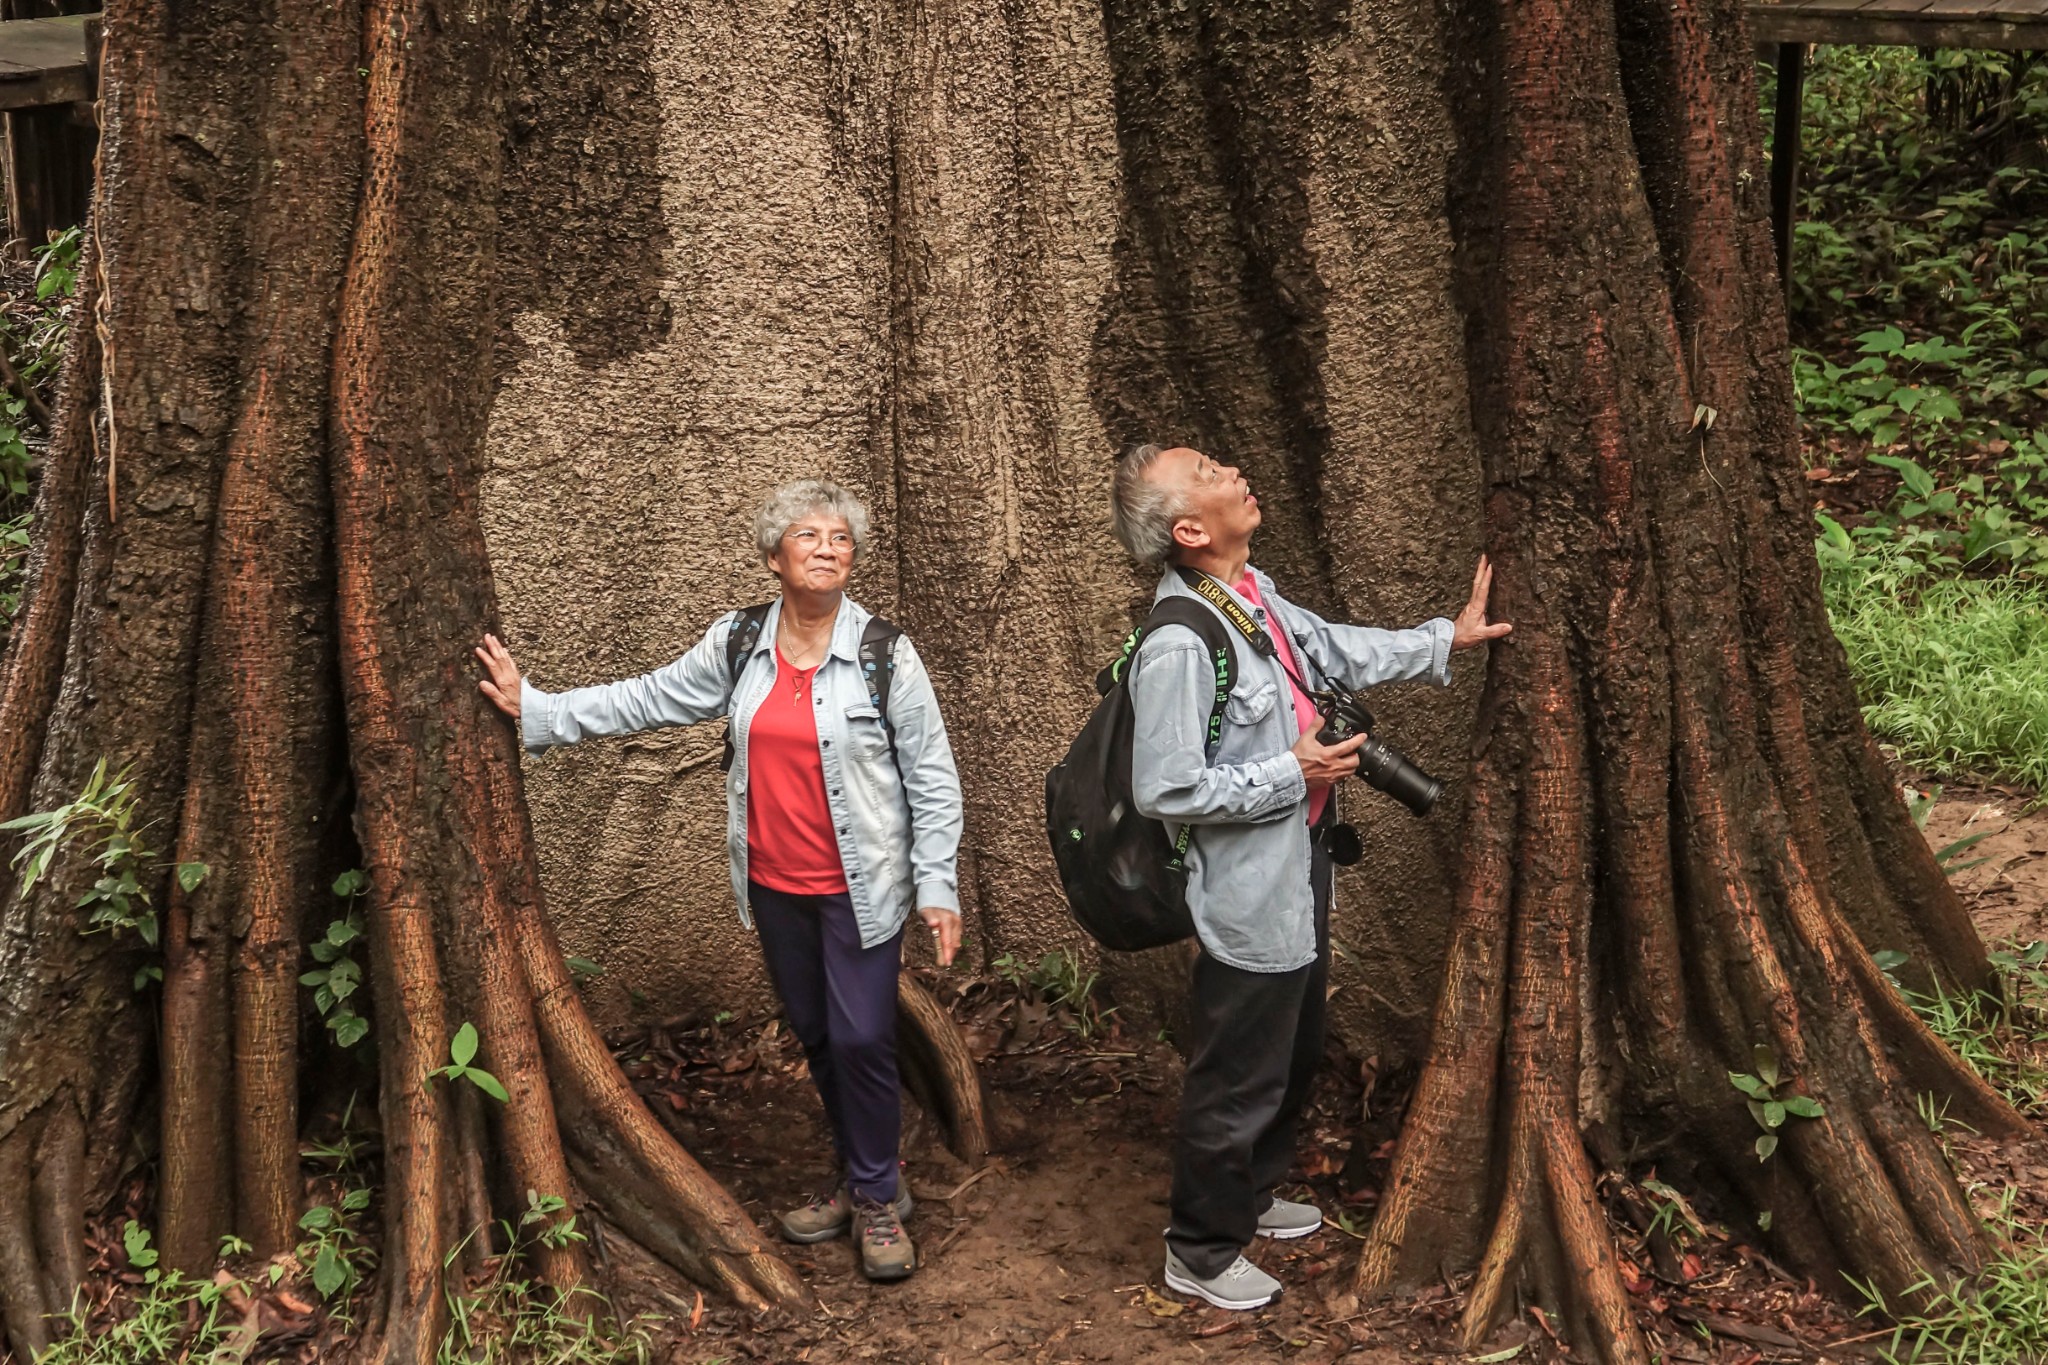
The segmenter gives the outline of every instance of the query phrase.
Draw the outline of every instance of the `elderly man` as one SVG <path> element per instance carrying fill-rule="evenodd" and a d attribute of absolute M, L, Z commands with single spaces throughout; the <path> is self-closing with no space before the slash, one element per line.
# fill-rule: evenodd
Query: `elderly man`
<path fill-rule="evenodd" d="M 1193 825 L 1186 896 L 1200 943 L 1191 990 L 1192 1035 L 1175 1151 L 1165 1276 L 1168 1287 L 1227 1309 L 1261 1308 L 1279 1294 L 1280 1284 L 1240 1254 L 1258 1236 L 1295 1239 L 1320 1229 L 1320 1210 L 1273 1195 L 1292 1162 L 1296 1124 L 1322 1052 L 1329 942 L 1331 788 L 1356 770 L 1362 735 L 1324 746 L 1316 706 L 1303 689 L 1325 678 L 1350 689 L 1422 677 L 1447 685 L 1449 653 L 1507 635 L 1511 626 L 1485 619 L 1491 569 L 1480 560 L 1470 599 L 1455 621 L 1439 618 L 1402 632 L 1333 625 L 1281 598 L 1270 579 L 1249 565 L 1250 540 L 1262 521 L 1258 501 L 1237 469 L 1190 448 L 1138 445 L 1122 455 L 1114 482 L 1113 528 L 1140 563 L 1168 565 L 1154 600 L 1196 593 L 1184 571 L 1214 579 L 1274 639 L 1274 658 L 1243 648 L 1217 742 L 1205 744 L 1217 676 L 1198 636 L 1185 626 L 1163 624 L 1140 645 L 1127 681 L 1134 721 L 1133 796 L 1140 813 L 1172 826 Z"/>

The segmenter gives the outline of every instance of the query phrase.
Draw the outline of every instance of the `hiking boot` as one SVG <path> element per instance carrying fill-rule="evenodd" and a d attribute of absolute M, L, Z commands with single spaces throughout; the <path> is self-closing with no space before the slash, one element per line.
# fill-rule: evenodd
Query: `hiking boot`
<path fill-rule="evenodd" d="M 805 1205 L 777 1216 L 783 1239 L 800 1244 L 815 1244 L 833 1239 L 847 1232 L 852 1220 L 853 1205 L 846 1186 L 842 1184 L 830 1191 L 814 1194 Z M 899 1191 L 894 1204 L 898 1219 L 907 1219 L 915 1208 L 905 1182 L 899 1179 Z"/>
<path fill-rule="evenodd" d="M 1279 1296 L 1282 1287 L 1279 1282 L 1240 1256 L 1219 1274 L 1206 1278 L 1197 1277 L 1169 1248 L 1166 1257 L 1164 1278 L 1167 1287 L 1179 1293 L 1202 1299 L 1219 1308 L 1241 1311 L 1263 1307 Z"/>
<path fill-rule="evenodd" d="M 1319 1230 L 1323 1222 L 1321 1211 L 1312 1205 L 1275 1198 L 1269 1208 L 1258 1217 L 1256 1235 L 1282 1240 L 1304 1237 Z"/>
<path fill-rule="evenodd" d="M 890 1204 L 860 1196 L 854 1196 L 852 1222 L 854 1235 L 860 1250 L 862 1272 L 872 1281 L 894 1281 L 908 1277 L 918 1267 L 914 1245 L 902 1225 L 902 1207 L 907 1200 L 900 1192 L 898 1200 Z"/>

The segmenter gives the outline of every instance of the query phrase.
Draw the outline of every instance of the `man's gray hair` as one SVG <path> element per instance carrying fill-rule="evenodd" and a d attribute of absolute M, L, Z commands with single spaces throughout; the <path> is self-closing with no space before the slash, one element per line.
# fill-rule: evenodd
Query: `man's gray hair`
<path fill-rule="evenodd" d="M 1113 482 L 1112 505 L 1112 530 L 1117 539 L 1141 565 L 1163 564 L 1175 546 L 1171 531 L 1175 522 L 1183 513 L 1177 491 L 1161 486 L 1150 477 L 1151 468 L 1165 448 L 1155 443 L 1131 445 L 1119 458 Z"/>
<path fill-rule="evenodd" d="M 775 554 L 791 525 L 811 515 L 820 514 L 844 520 L 853 538 L 857 557 L 864 544 L 869 525 L 866 507 L 851 491 L 830 480 L 807 478 L 784 483 L 769 493 L 754 518 L 754 531 L 758 550 L 764 558 Z"/>

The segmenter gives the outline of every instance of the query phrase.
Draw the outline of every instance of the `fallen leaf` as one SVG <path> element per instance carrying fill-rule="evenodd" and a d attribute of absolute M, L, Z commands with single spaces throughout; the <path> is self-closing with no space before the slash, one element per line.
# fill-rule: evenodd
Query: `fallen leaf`
<path fill-rule="evenodd" d="M 1195 1331 L 1193 1335 L 1198 1338 L 1207 1338 L 1216 1337 L 1239 1329 L 1243 1324 L 1243 1319 L 1239 1316 L 1227 1316 L 1204 1324 Z"/>
<path fill-rule="evenodd" d="M 1152 1317 L 1169 1318 L 1178 1316 L 1185 1312 L 1187 1305 L 1165 1297 L 1147 1286 L 1143 1289 L 1143 1304 Z"/>
<path fill-rule="evenodd" d="M 704 1299 L 700 1288 L 696 1291 L 694 1304 L 689 1319 L 689 1327 L 693 1332 L 697 1330 L 701 1324 L 704 1313 Z"/>

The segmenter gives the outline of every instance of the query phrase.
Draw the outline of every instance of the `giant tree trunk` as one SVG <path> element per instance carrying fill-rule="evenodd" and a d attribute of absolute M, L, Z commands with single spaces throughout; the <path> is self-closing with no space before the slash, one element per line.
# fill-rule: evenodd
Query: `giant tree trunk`
<path fill-rule="evenodd" d="M 1713 0 L 1483 0 L 1463 7 L 1461 34 L 1479 70 L 1463 82 L 1463 147 L 1453 207 L 1471 328 L 1475 403 L 1488 456 L 1487 546 L 1497 565 L 1496 608 L 1517 630 L 1493 655 L 1475 744 L 1454 935 L 1433 1040 L 1359 1272 L 1368 1289 L 1476 1269 L 1464 1322 L 1468 1345 L 1482 1340 L 1518 1292 L 1556 1308 L 1574 1337 L 1613 1365 L 1648 1361 L 1616 1269 L 1582 1132 L 1597 1124 L 1666 1171 L 1718 1191 L 1734 1220 L 1765 1229 L 1776 1253 L 1836 1291 L 1848 1272 L 1905 1301 L 1921 1276 L 1967 1273 L 1983 1256 L 1983 1235 L 1913 1104 L 1916 1091 L 1939 1091 L 1979 1130 L 2010 1133 L 2020 1118 L 1926 1030 L 1873 965 L 1868 948 L 1906 949 L 1920 974 L 1969 988 L 1985 979 L 1982 950 L 1859 726 L 1844 662 L 1821 609 L 1793 425 L 1783 312 L 1772 271 L 1749 54 L 1737 4 Z M 1766 1071 L 1781 1068 L 1777 1097 L 1809 1097 L 1819 1116 L 1786 1118 L 1774 1153 L 1729 1074 Z"/>
<path fill-rule="evenodd" d="M 102 758 L 132 784 L 149 858 L 135 870 L 162 919 L 161 997 L 148 980 L 156 956 L 134 933 L 86 935 L 76 900 L 94 874 L 76 847 L 28 894 L 9 879 L 0 943 L 0 1312 L 16 1353 L 32 1358 L 82 1281 L 84 1216 L 107 1197 L 145 1129 L 159 1134 L 158 1232 L 167 1265 L 203 1272 L 231 1230 L 266 1255 L 289 1248 L 299 1217 L 300 972 L 343 844 L 329 829 L 348 798 L 364 868 L 387 1236 L 369 1354 L 386 1361 L 431 1361 L 443 1335 L 443 1264 L 496 1192 L 563 1196 L 563 1217 L 606 1216 L 683 1272 L 757 1310 L 807 1306 L 812 1298 L 732 1199 L 668 1135 L 629 1088 L 586 1012 L 542 907 L 513 730 L 478 695 L 469 648 L 498 618 L 478 509 L 496 319 L 492 303 L 509 22 L 505 7 L 373 1 L 314 7 L 132 3 L 107 12 L 102 175 L 51 465 L 42 482 L 30 603 L 7 657 L 0 714 L 0 821 L 67 802 Z M 985 1147 L 975 1082 L 942 1012 L 912 988 L 905 1022 L 935 1104 L 965 1147 Z M 511 1099 L 499 1106 L 434 1077 L 464 1023 Z M 576 1244 L 536 1248 L 540 1277 L 566 1291 L 592 1273 Z M 153 1075 L 159 1106 L 154 1126 L 136 1112 Z M 196 885 L 172 879 L 173 864 L 205 864 Z"/>

